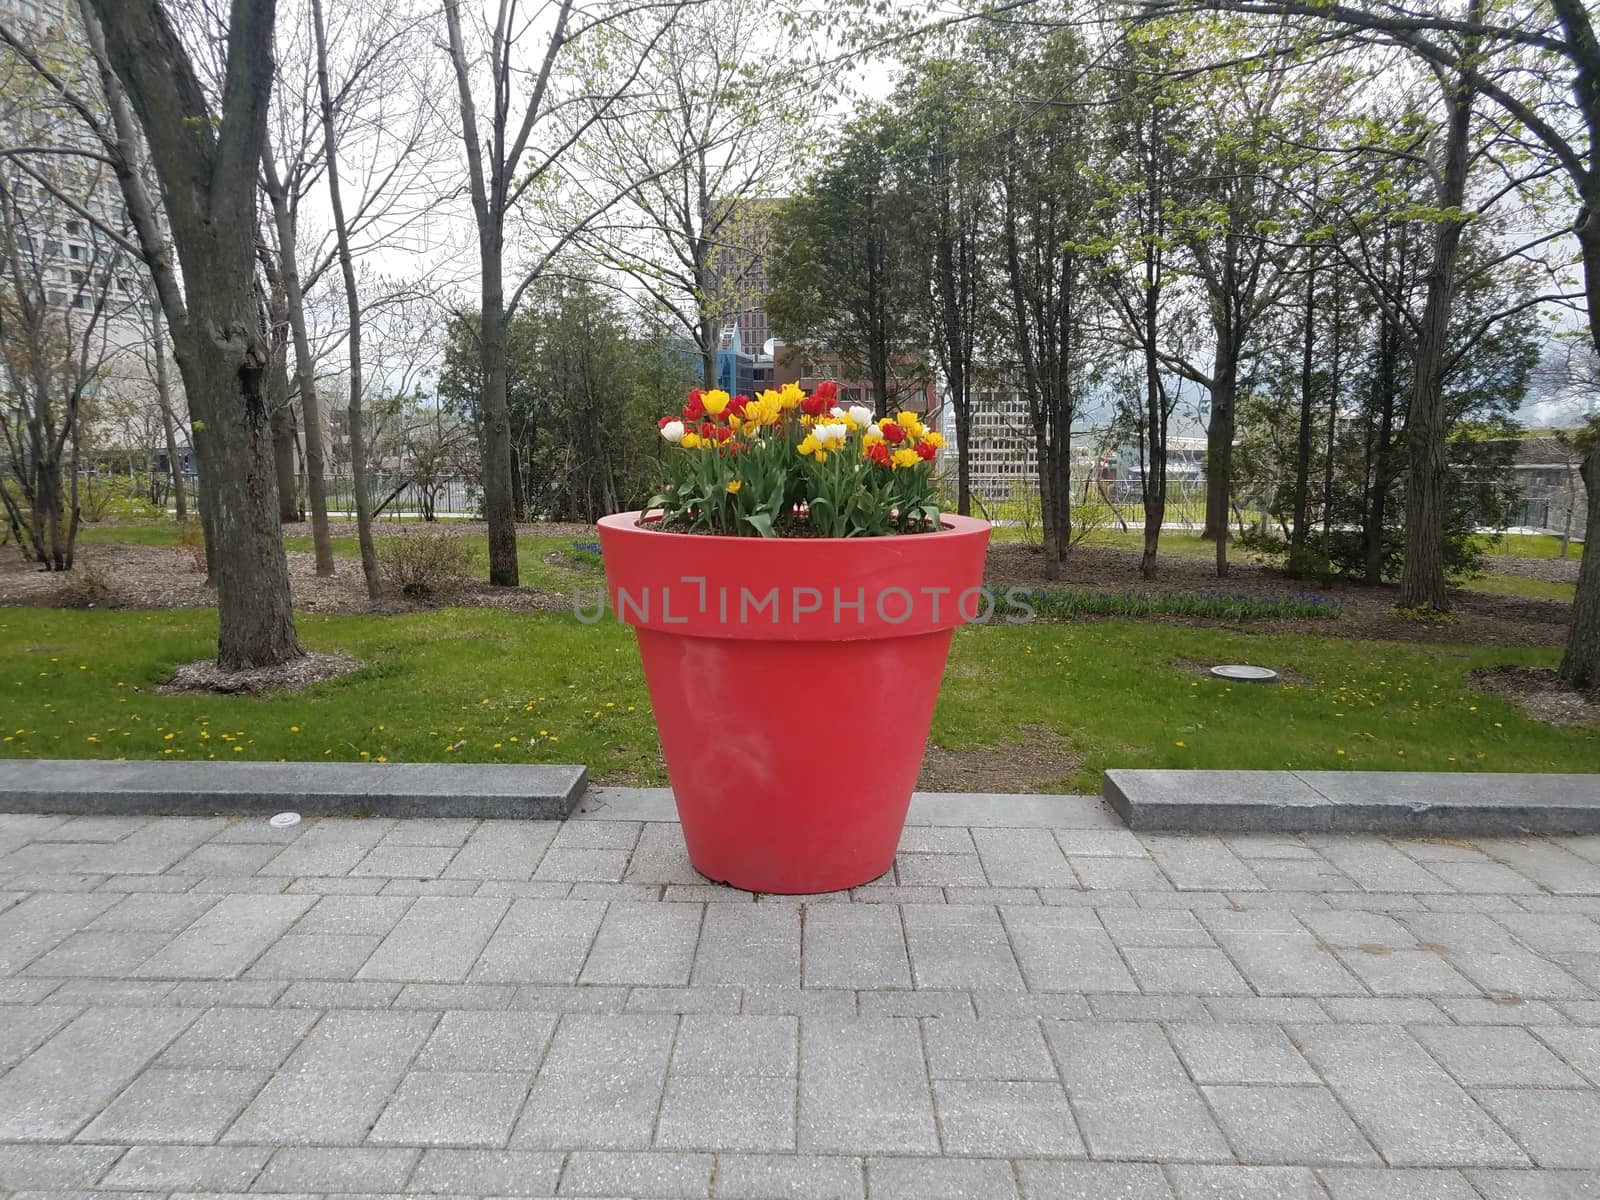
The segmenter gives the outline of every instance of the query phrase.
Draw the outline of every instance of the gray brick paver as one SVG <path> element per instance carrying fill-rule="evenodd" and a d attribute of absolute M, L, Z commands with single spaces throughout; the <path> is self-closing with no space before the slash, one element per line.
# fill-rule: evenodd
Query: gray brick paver
<path fill-rule="evenodd" d="M 609 905 L 577 980 L 585 984 L 681 985 L 689 982 L 705 906 L 697 903 L 665 903 L 647 904 L 616 902 Z"/>
<path fill-rule="evenodd" d="M 1293 1165 L 1374 1165 L 1382 1161 L 1329 1091 L 1322 1087 L 1306 1087 L 1215 1085 L 1202 1089 L 1238 1156 L 1250 1163 Z"/>
<path fill-rule="evenodd" d="M 1292 1028 L 1291 1037 L 1389 1163 L 1400 1166 L 1524 1165 L 1527 1159 L 1499 1127 L 1403 1028 L 1382 1026 L 1323 1025 Z"/>
<path fill-rule="evenodd" d="M 912 987 L 912 978 L 899 906 L 844 904 L 822 904 L 805 911 L 803 935 L 803 983 L 806 988 L 849 988 Z"/>
<path fill-rule="evenodd" d="M 358 972 L 359 980 L 396 980 L 404 982 L 464 982 L 474 963 L 507 912 L 509 901 L 485 898 L 421 897 L 414 903 Z"/>
<path fill-rule="evenodd" d="M 962 1156 L 1083 1156 L 1086 1152 L 1071 1109 L 1059 1082 L 942 1080 L 935 1083 L 934 1092 L 943 1146 L 947 1154 Z"/>
<path fill-rule="evenodd" d="M 762 1155 L 730 1153 L 717 1156 L 717 1200 L 864 1200 L 863 1164 L 860 1159 L 844 1156 L 812 1155 Z"/>
<path fill-rule="evenodd" d="M 101 1189 L 116 1190 L 243 1192 L 249 1188 L 273 1153 L 272 1147 L 170 1145 L 166 1146 L 134 1146 L 116 1160 L 116 1164 L 100 1181 Z"/>
<path fill-rule="evenodd" d="M 646 1149 L 650 1143 L 679 1018 L 663 1014 L 600 1014 L 576 1013 L 563 1016 L 511 1139 L 512 1146 L 542 1149 Z"/>
<path fill-rule="evenodd" d="M 932 1097 L 917 1021 L 906 1018 L 850 1018 L 802 1017 L 801 1022 L 799 1140 L 800 1150 L 845 1153 L 878 1151 L 896 1153 L 934 1153 L 939 1150 Z"/>
<path fill-rule="evenodd" d="M 206 1144 L 215 1141 L 269 1078 L 265 1070 L 237 1069 L 173 1069 L 151 1068 L 140 1074 L 79 1136 L 86 1141 L 116 1143 L 179 1143 Z"/>
<path fill-rule="evenodd" d="M 594 901 L 555 901 L 536 899 L 516 899 L 493 932 L 470 974 L 474 983 L 576 984 L 606 910 L 605 904 Z"/>
<path fill-rule="evenodd" d="M 65 1140 L 93 1117 L 173 1039 L 200 1014 L 192 1010 L 98 1008 L 83 1013 L 0 1079 L 0 1139 L 23 1141 Z"/>
<path fill-rule="evenodd" d="M 908 828 L 896 875 L 841 896 L 772 898 L 709 889 L 690 869 L 674 823 L 310 821 L 286 836 L 257 821 L 44 821 L 35 843 L 0 819 L 0 849 L 18 866 L 0 882 L 0 1192 L 38 1192 L 505 1195 L 801 1200 L 968 1196 L 991 1200 L 1568 1200 L 1600 1196 L 1600 858 L 1594 839 L 1383 840 L 1357 837 L 1137 836 L 1115 829 Z"/>
<path fill-rule="evenodd" d="M 723 1076 L 680 1074 L 674 1071 L 666 1086 L 654 1142 L 657 1149 L 762 1152 L 786 1152 L 796 1149 L 796 1084 L 790 1077 Z"/>
<path fill-rule="evenodd" d="M 1084 1133 L 1090 1154 L 1098 1158 L 1150 1158 L 1183 1161 L 1231 1162 L 1233 1157 L 1200 1095 L 1159 1024 L 1091 1021 L 1045 1021 L 1043 1027 Z"/>
<path fill-rule="evenodd" d="M 1009 1163 L 1002 1160 L 953 1160 L 949 1158 L 912 1157 L 874 1157 L 867 1160 L 866 1167 L 868 1183 L 873 1200 L 1014 1200 L 1018 1195 L 1016 1181 Z"/>
<path fill-rule="evenodd" d="M 1331 1168 L 1322 1172 L 1323 1181 L 1333 1200 L 1481 1200 L 1480 1195 L 1458 1170 L 1429 1169 Z"/>
<path fill-rule="evenodd" d="M 1017 1175 L 1022 1184 L 1025 1200 L 1173 1200 L 1174 1194 L 1160 1167 L 1149 1164 L 1024 1160 L 1017 1164 Z"/>
<path fill-rule="evenodd" d="M 989 883 L 997 887 L 1074 887 L 1078 880 L 1050 829 L 972 829 L 972 837 Z"/>
<path fill-rule="evenodd" d="M 987 906 L 913 904 L 903 906 L 904 926 L 914 982 L 917 989 L 970 988 L 1023 989 L 1024 983 L 1005 930 L 995 909 Z"/>
<path fill-rule="evenodd" d="M 1007 906 L 999 909 L 1027 986 L 1036 991 L 1109 992 L 1137 992 L 1140 988 L 1109 935 L 1105 932 L 1093 910 L 1052 907 Z"/>
<path fill-rule="evenodd" d="M 368 1137 L 371 1145 L 414 1146 L 502 1147 L 507 1142 L 532 1082 L 533 1071 L 481 1071 L 477 1072 L 416 1070 L 404 1077 Z"/>

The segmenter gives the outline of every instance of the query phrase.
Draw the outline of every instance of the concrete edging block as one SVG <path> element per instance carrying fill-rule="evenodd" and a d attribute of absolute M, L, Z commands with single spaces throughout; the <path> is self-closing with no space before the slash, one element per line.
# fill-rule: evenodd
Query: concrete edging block
<path fill-rule="evenodd" d="M 1600 833 L 1600 775 L 1497 773 L 1115 770 L 1105 772 L 1103 795 L 1134 831 L 1211 832 L 1332 832 L 1472 836 Z"/>
<path fill-rule="evenodd" d="M 378 763 L 241 763 L 11 759 L 0 764 L 0 811 L 17 813 L 193 815 L 200 814 L 257 814 L 291 810 L 310 816 L 350 816 L 566 819 L 586 791 L 588 773 L 583 765 L 549 765 Z"/>

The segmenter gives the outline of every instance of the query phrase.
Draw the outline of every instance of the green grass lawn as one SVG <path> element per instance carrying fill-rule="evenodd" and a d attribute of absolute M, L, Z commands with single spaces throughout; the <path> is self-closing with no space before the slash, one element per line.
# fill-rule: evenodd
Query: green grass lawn
<path fill-rule="evenodd" d="M 1496 573 L 1491 570 L 1483 576 L 1461 581 L 1460 586 L 1469 590 L 1492 594 L 1557 600 L 1570 603 L 1575 599 L 1576 588 L 1575 584 L 1534 579 L 1522 576 Z"/>
<path fill-rule="evenodd" d="M 206 657 L 214 650 L 215 615 L 210 611 L 100 612 L 0 608 L 0 756 L 524 762 L 585 762 L 601 782 L 663 783 L 651 716 L 630 631 L 611 622 L 585 627 L 569 616 L 458 609 L 388 617 L 299 616 L 299 629 L 309 647 L 347 650 L 368 664 L 356 674 L 279 698 L 164 696 L 153 690 L 177 664 Z M 1553 665 L 1555 650 L 1381 643 L 1298 635 L 1253 635 L 1150 623 L 1103 621 L 968 629 L 958 634 L 934 726 L 934 741 L 951 750 L 1024 742 L 1034 728 L 1059 734 L 1059 747 L 1083 756 L 1083 768 L 1055 784 L 1062 791 L 1095 791 L 1106 767 L 1277 768 L 1600 771 L 1600 728 L 1556 729 L 1526 719 L 1509 702 L 1472 692 L 1465 675 L 1476 667 L 1502 664 Z M 1180 661 L 1245 661 L 1293 670 L 1299 682 L 1272 687 L 1228 685 L 1199 676 Z M 853 713 L 842 696 L 839 720 L 855 729 L 893 721 L 890 714 Z"/>

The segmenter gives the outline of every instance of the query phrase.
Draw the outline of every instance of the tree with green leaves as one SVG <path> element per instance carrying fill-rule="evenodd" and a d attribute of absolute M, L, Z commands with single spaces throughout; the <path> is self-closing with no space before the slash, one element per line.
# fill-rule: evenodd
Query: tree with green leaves
<path fill-rule="evenodd" d="M 1001 301 L 993 235 L 996 205 L 993 183 L 993 145 L 971 100 L 984 92 L 986 66 L 958 39 L 940 38 L 916 58 L 891 103 L 902 132 L 908 186 L 914 206 L 923 217 L 915 228 L 915 250 L 927 280 L 921 291 L 926 326 L 953 415 L 957 446 L 957 512 L 971 512 L 970 456 L 974 394 L 985 373 L 993 371 L 1003 333 L 998 320 Z"/>
<path fill-rule="evenodd" d="M 488 528 L 489 583 L 514 587 L 518 580 L 507 354 L 508 326 L 523 298 L 581 234 L 641 182 L 632 175 L 594 195 L 567 182 L 562 168 L 575 147 L 611 119 L 648 119 L 648 105 L 633 108 L 639 81 L 687 0 L 641 7 L 622 0 L 560 0 L 546 22 L 532 19 L 516 0 L 499 0 L 483 14 L 470 7 L 464 17 L 460 0 L 443 0 L 447 51 L 455 75 L 460 133 L 478 248 L 483 509 Z M 575 58 L 599 40 L 617 67 L 591 88 Z M 507 248 L 524 252 L 514 259 L 508 287 Z M 525 56 L 535 65 L 525 72 Z"/>
<path fill-rule="evenodd" d="M 1354 0 L 1157 0 L 1147 8 L 1158 13 L 1200 9 L 1225 9 L 1236 13 L 1298 16 L 1319 27 L 1351 31 L 1361 42 L 1377 40 L 1400 47 L 1447 80 L 1458 96 L 1469 92 L 1522 130 L 1522 147 L 1544 156 L 1569 187 L 1575 210 L 1567 228 L 1577 241 L 1588 330 L 1593 351 L 1600 357 L 1600 37 L 1592 7 L 1579 0 L 1540 0 L 1522 5 L 1455 12 L 1426 0 L 1379 4 Z M 1600 558 L 1592 538 L 1586 543 L 1560 676 L 1577 689 L 1600 687 Z M 1588 461 L 1589 528 L 1600 528 L 1600 448 Z"/>
<path fill-rule="evenodd" d="M 605 263 L 629 277 L 660 311 L 671 315 L 700 358 L 705 388 L 717 386 L 717 354 L 728 325 L 756 302 L 777 199 L 793 186 L 788 177 L 801 157 L 823 93 L 808 61 L 809 31 L 766 0 L 699 0 L 684 4 L 665 30 L 656 5 L 634 6 L 616 25 L 622 44 L 595 42 L 588 47 L 585 70 L 601 91 L 629 91 L 627 114 L 596 125 L 582 143 L 586 169 L 624 199 L 605 219 L 589 225 L 583 240 Z M 654 42 L 649 54 L 632 50 Z"/>
<path fill-rule="evenodd" d="M 903 175 L 898 153 L 899 132 L 892 114 L 880 108 L 853 121 L 802 190 L 777 211 L 773 220 L 766 306 L 774 331 L 786 342 L 805 350 L 836 354 L 848 372 L 872 383 L 871 406 L 883 417 L 907 395 L 924 387 L 927 377 L 925 306 L 919 299 L 927 274 L 918 258 L 915 230 L 922 217 Z"/>
<path fill-rule="evenodd" d="M 1004 81 L 993 130 L 998 158 L 999 226 L 1006 317 L 1020 390 L 1025 398 L 1037 463 L 1045 574 L 1048 579 L 1059 579 L 1071 540 L 1071 428 L 1105 354 L 1097 328 L 1107 319 L 1094 282 L 1094 256 L 1085 236 L 1103 194 L 1095 179 L 1103 136 L 1096 106 L 1051 99 L 1063 80 L 1075 80 L 1074 96 L 1088 93 L 1089 51 L 1075 31 L 1063 29 L 1040 34 L 1023 24 L 1006 22 L 985 43 L 997 78 Z"/>

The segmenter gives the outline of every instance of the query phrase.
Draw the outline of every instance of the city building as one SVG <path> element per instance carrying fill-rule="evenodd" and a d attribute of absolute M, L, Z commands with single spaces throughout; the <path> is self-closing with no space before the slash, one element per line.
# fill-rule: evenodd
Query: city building
<path fill-rule="evenodd" d="M 38 153 L 10 155 L 0 166 L 0 286 L 14 290 L 19 283 L 44 305 L 35 311 L 39 328 L 26 344 L 34 354 L 41 345 L 63 347 L 55 375 L 87 372 L 80 434 L 72 444 L 89 456 L 115 450 L 147 450 L 164 444 L 152 354 L 158 325 L 154 299 L 143 264 L 123 247 L 133 236 L 121 189 L 94 135 L 18 57 L 0 48 L 0 139 L 10 145 L 38 147 Z M 99 86 L 75 4 L 54 0 L 0 0 L 0 18 L 29 41 L 58 71 L 90 93 Z M 0 394 L 13 393 L 14 382 L 0 374 Z M 176 388 L 176 370 L 168 378 Z"/>
<path fill-rule="evenodd" d="M 877 399 L 873 383 L 854 374 L 836 354 L 787 345 L 776 338 L 768 343 L 762 361 L 771 366 L 771 386 L 780 386 L 792 382 L 809 392 L 826 379 L 838 387 L 839 404 L 846 407 L 858 404 L 877 410 Z M 924 362 L 908 358 L 897 362 L 898 371 L 890 378 L 891 393 L 885 406 L 887 410 L 903 409 L 921 413 L 932 412 L 936 406 L 937 393 L 931 368 Z"/>

